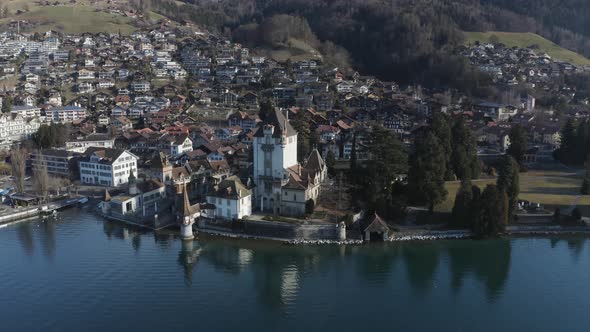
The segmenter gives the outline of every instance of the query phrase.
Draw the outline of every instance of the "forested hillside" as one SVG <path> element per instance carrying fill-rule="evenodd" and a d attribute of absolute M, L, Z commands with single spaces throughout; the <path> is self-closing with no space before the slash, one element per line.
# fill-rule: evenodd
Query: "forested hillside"
<path fill-rule="evenodd" d="M 291 34 L 300 34 L 302 26 L 311 28 L 304 33 L 307 42 L 316 46 L 329 41 L 332 50 L 339 50 L 337 46 L 343 47 L 349 54 L 356 68 L 384 79 L 394 79 L 402 83 L 418 83 L 435 86 L 446 86 L 462 89 L 474 94 L 486 93 L 478 87 L 485 86 L 486 78 L 471 70 L 462 59 L 452 56 L 451 50 L 465 40 L 462 31 L 504 31 L 537 33 L 569 49 L 590 55 L 590 25 L 584 24 L 590 7 L 590 2 L 579 0 L 352 0 L 186 0 L 184 4 L 169 0 L 151 0 L 151 4 L 158 11 L 172 18 L 204 24 L 235 35 L 240 41 L 250 44 L 274 42 Z M 285 25 L 270 24 L 274 15 L 287 15 L 299 17 L 304 20 L 285 20 Z M 275 30 L 267 28 L 280 26 Z"/>

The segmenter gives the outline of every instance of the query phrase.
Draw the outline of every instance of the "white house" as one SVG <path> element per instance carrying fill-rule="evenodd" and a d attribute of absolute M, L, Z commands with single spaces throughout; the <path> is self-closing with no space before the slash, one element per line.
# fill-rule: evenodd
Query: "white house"
<path fill-rule="evenodd" d="M 0 140 L 5 141 L 19 141 L 27 138 L 31 135 L 37 132 L 41 124 L 38 118 L 33 118 L 27 121 L 25 118 L 17 114 L 5 114 L 0 116 Z"/>
<path fill-rule="evenodd" d="M 150 91 L 151 86 L 149 82 L 143 81 L 139 82 L 135 82 L 131 83 L 130 87 L 132 91 L 137 92 L 146 92 Z"/>
<path fill-rule="evenodd" d="M 65 107 L 57 107 L 50 110 L 46 112 L 48 118 L 49 118 L 54 122 L 60 122 L 64 123 L 67 122 L 71 122 L 85 119 L 87 115 L 86 109 L 78 106 L 67 106 Z"/>
<path fill-rule="evenodd" d="M 102 210 L 103 214 L 118 217 L 123 217 L 129 215 L 134 215 L 140 217 L 154 216 L 165 207 L 161 202 L 166 196 L 165 185 L 159 181 L 152 179 L 141 182 L 137 182 L 135 175 L 131 173 L 128 180 L 128 186 L 127 191 L 111 198 L 110 194 L 106 190 L 104 199 L 102 203 Z"/>
<path fill-rule="evenodd" d="M 15 115 L 19 115 L 26 119 L 37 117 L 41 117 L 41 110 L 39 107 L 33 106 L 13 106 L 11 112 L 11 113 Z"/>
<path fill-rule="evenodd" d="M 345 81 L 338 83 L 336 86 L 336 91 L 339 93 L 348 93 L 353 91 L 354 85 L 351 83 Z"/>
<path fill-rule="evenodd" d="M 160 142 L 161 148 L 163 151 L 171 156 L 177 156 L 187 152 L 193 151 L 193 145 L 192 140 L 185 133 L 184 135 L 168 135 L 162 138 Z"/>
<path fill-rule="evenodd" d="M 78 80 L 94 80 L 95 78 L 95 72 L 90 70 L 84 69 L 82 69 L 78 71 Z"/>
<path fill-rule="evenodd" d="M 114 143 L 114 139 L 110 138 L 109 135 L 101 134 L 92 134 L 85 137 L 78 137 L 74 140 L 70 140 L 66 142 L 66 150 L 71 152 L 84 153 L 87 149 L 92 147 L 99 148 L 113 148 Z"/>
<path fill-rule="evenodd" d="M 252 192 L 244 186 L 238 176 L 232 176 L 220 182 L 206 197 L 207 203 L 209 203 L 211 208 L 207 212 L 207 217 L 223 219 L 241 219 L 252 214 Z"/>
<path fill-rule="evenodd" d="M 135 155 L 125 150 L 121 150 L 106 148 L 88 148 L 84 154 L 86 156 L 80 160 L 79 165 L 81 182 L 84 184 L 110 186 L 117 186 L 128 182 L 129 176 L 132 171 L 136 172 L 137 168 L 137 162 L 139 158 Z"/>

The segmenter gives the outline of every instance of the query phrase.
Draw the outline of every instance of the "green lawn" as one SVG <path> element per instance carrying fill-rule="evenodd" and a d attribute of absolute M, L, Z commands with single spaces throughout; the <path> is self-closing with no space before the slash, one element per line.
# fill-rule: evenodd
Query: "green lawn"
<path fill-rule="evenodd" d="M 64 6 L 39 6 L 34 1 L 20 0 L 13 0 L 8 2 L 8 6 L 13 10 L 22 9 L 25 3 L 29 6 L 29 11 L 18 16 L 12 15 L 8 18 L 4 19 L 0 19 L 0 24 L 7 23 L 16 18 L 33 22 L 39 24 L 33 31 L 43 32 L 52 29 L 66 33 L 76 33 L 89 32 L 93 33 L 102 32 L 113 33 L 120 32 L 124 34 L 129 34 L 136 30 L 132 25 L 132 19 L 96 10 L 99 5 L 88 5 L 81 2 L 72 5 L 68 4 Z"/>
<path fill-rule="evenodd" d="M 509 47 L 518 47 L 525 48 L 533 45 L 537 45 L 540 51 L 545 52 L 553 58 L 557 60 L 569 62 L 578 65 L 590 65 L 590 60 L 587 58 L 575 52 L 566 49 L 536 34 L 530 33 L 517 33 L 492 31 L 490 32 L 464 32 L 466 43 L 472 44 L 476 41 L 485 42 L 489 42 L 491 36 L 494 35 L 498 37 L 501 43 L 502 43 Z"/>
<path fill-rule="evenodd" d="M 545 205 L 546 209 L 550 211 L 557 207 L 564 209 L 570 207 L 573 203 L 577 201 L 578 206 L 585 215 L 590 215 L 590 196 L 580 196 L 579 191 L 582 180 L 582 174 L 571 171 L 531 171 L 520 174 L 520 193 L 519 198 L 528 201 Z M 437 211 L 451 211 L 455 197 L 460 185 L 458 181 L 446 182 L 446 186 L 448 193 L 447 200 L 436 208 Z M 483 189 L 488 184 L 495 183 L 495 179 L 474 180 L 473 183 Z"/>

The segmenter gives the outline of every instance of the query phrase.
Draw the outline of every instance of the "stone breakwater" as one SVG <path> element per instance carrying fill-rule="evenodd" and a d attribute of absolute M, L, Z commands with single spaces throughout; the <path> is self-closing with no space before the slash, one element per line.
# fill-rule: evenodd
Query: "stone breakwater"
<path fill-rule="evenodd" d="M 221 231 L 208 229 L 199 229 L 197 233 L 201 233 L 216 236 L 235 239 L 256 240 L 264 240 L 277 241 L 285 243 L 288 243 L 292 240 L 282 238 L 262 236 L 257 236 L 244 234 Z"/>
<path fill-rule="evenodd" d="M 332 240 L 316 240 L 294 239 L 288 239 L 275 237 L 265 236 L 258 236 L 236 233 L 227 232 L 223 231 L 207 229 L 199 229 L 199 233 L 222 237 L 235 239 L 256 240 L 263 240 L 278 241 L 288 245 L 356 245 L 363 244 L 363 240 L 346 240 L 342 241 Z"/>
<path fill-rule="evenodd" d="M 432 232 L 412 234 L 407 234 L 399 233 L 392 236 L 389 239 L 390 242 L 415 241 L 427 241 L 447 239 L 463 239 L 470 238 L 473 236 L 472 232 L 466 230 L 464 231 L 446 231 Z"/>
<path fill-rule="evenodd" d="M 310 240 L 294 239 L 296 240 L 291 240 L 287 242 L 288 244 L 293 245 L 359 245 L 365 243 L 361 240 L 346 240 L 342 241 L 332 240 Z"/>
<path fill-rule="evenodd" d="M 359 239 L 336 240 L 328 239 L 313 239 L 291 238 L 276 237 L 263 235 L 251 235 L 226 231 L 218 229 L 199 229 L 199 232 L 211 235 L 237 239 L 278 241 L 288 245 L 360 245 L 367 242 Z M 439 231 L 425 230 L 416 230 L 396 233 L 389 237 L 388 242 L 425 241 L 466 239 L 473 238 L 473 233 L 468 230 L 443 230 Z M 505 234 L 509 236 L 543 236 L 566 235 L 590 235 L 590 227 L 572 227 L 550 226 L 509 226 Z"/>

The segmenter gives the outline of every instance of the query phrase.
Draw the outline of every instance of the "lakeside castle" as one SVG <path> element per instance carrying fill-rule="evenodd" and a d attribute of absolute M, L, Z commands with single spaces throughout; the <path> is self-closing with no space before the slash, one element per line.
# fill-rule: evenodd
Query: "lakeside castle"
<path fill-rule="evenodd" d="M 289 122 L 288 118 L 280 110 L 275 109 L 264 121 L 254 137 L 253 146 L 253 177 L 255 185 L 254 196 L 254 205 L 259 211 L 279 215 L 296 217 L 306 214 L 306 205 L 317 203 L 321 184 L 327 177 L 327 168 L 317 149 L 313 150 L 303 164 L 297 162 L 297 144 L 298 134 Z"/>

